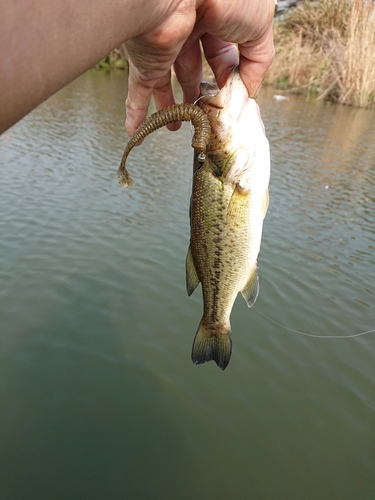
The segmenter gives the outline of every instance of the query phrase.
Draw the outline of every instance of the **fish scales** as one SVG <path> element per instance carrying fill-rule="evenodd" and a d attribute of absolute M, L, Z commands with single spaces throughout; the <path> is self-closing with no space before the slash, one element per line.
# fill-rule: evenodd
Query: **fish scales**
<path fill-rule="evenodd" d="M 234 191 L 231 186 L 223 185 L 221 181 L 212 176 L 210 168 L 204 167 L 195 173 L 193 183 L 191 222 L 191 251 L 195 257 L 194 262 L 198 277 L 202 284 L 204 303 L 204 319 L 206 323 L 220 323 L 227 324 L 229 320 L 226 304 L 234 300 L 238 292 L 237 284 L 243 275 L 243 269 L 247 261 L 248 234 L 242 229 L 247 222 L 242 215 L 243 210 L 228 216 L 228 207 Z M 247 203 L 247 198 L 243 197 L 242 203 Z M 207 197 L 210 201 L 207 208 Z"/>

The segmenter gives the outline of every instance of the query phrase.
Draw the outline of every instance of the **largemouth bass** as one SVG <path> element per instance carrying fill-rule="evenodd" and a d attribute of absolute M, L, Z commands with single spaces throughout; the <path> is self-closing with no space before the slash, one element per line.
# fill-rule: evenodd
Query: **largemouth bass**
<path fill-rule="evenodd" d="M 225 86 L 220 90 L 214 85 L 203 82 L 200 87 L 201 95 L 196 105 L 176 105 L 154 114 L 139 127 L 126 148 L 118 173 L 119 183 L 124 186 L 131 186 L 131 179 L 125 167 L 126 158 L 133 146 L 153 130 L 173 121 L 192 119 L 196 131 L 193 139 L 194 155 L 193 182 L 190 211 L 191 231 L 190 244 L 186 260 L 186 283 L 189 297 L 201 282 L 203 295 L 203 315 L 193 343 L 192 360 L 196 365 L 214 360 L 223 371 L 228 365 L 232 350 L 230 314 L 237 295 L 240 291 L 250 308 L 258 298 L 259 286 L 257 259 L 260 248 L 263 222 L 268 206 L 268 187 L 270 172 L 270 159 L 269 148 L 258 106 L 254 100 L 248 98 L 247 91 L 236 67 L 230 75 Z"/>
<path fill-rule="evenodd" d="M 207 83 L 201 84 L 200 106 L 205 112 L 210 122 L 212 133 L 206 149 L 205 163 L 200 163 L 199 155 L 195 154 L 193 185 L 191 203 L 191 240 L 186 262 L 187 290 L 190 296 L 200 281 L 202 286 L 204 309 L 202 318 L 193 344 L 192 355 L 193 363 L 200 364 L 213 359 L 223 371 L 229 362 L 232 350 L 230 316 L 237 293 L 241 292 L 249 307 L 255 303 L 259 292 L 259 281 L 257 267 L 257 257 L 260 249 L 263 221 L 268 205 L 268 187 L 270 172 L 269 146 L 256 102 L 248 97 L 247 90 L 236 68 L 230 75 L 225 86 L 219 91 Z"/>

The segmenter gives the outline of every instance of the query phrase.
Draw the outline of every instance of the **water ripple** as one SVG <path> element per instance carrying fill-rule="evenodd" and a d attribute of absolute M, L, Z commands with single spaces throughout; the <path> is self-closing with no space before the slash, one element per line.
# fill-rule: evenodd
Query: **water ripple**
<path fill-rule="evenodd" d="M 195 368 L 190 361 L 190 349 L 202 312 L 201 290 L 187 298 L 184 265 L 189 238 L 188 212 L 192 170 L 191 131 L 187 125 L 175 134 L 161 129 L 132 151 L 127 163 L 135 184 L 128 190 L 120 189 L 115 175 L 126 141 L 123 125 L 126 76 L 91 73 L 77 80 L 0 137 L 0 247 L 1 387 L 0 441 L 9 458 L 3 468 L 6 486 L 15 498 L 28 498 L 31 483 L 39 498 L 69 498 L 105 498 L 174 498 L 230 498 L 274 498 L 359 498 L 374 496 L 372 435 L 375 410 L 374 335 L 344 340 L 306 338 L 272 323 L 238 298 L 232 314 L 233 352 L 231 363 L 224 374 L 212 363 Z M 307 101 L 297 96 L 276 104 L 270 91 L 263 89 L 259 101 L 271 145 L 272 159 L 271 195 L 259 262 L 261 293 L 255 308 L 288 328 L 319 335 L 349 335 L 374 328 L 375 231 L 373 218 L 375 197 L 375 135 L 373 112 Z M 23 482 L 13 480 L 16 469 Z"/>

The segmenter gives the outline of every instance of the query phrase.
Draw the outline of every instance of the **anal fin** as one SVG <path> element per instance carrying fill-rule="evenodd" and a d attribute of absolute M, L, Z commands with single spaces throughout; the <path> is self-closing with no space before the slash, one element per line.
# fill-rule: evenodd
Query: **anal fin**
<path fill-rule="evenodd" d="M 241 291 L 241 293 L 247 303 L 248 307 L 252 307 L 255 303 L 257 299 L 259 292 L 259 284 L 258 267 L 256 263 L 251 273 L 247 282 L 244 287 Z"/>
<path fill-rule="evenodd" d="M 186 285 L 188 296 L 190 296 L 196 288 L 198 285 L 200 281 L 197 274 L 195 267 L 190 246 L 189 247 L 186 259 Z"/>

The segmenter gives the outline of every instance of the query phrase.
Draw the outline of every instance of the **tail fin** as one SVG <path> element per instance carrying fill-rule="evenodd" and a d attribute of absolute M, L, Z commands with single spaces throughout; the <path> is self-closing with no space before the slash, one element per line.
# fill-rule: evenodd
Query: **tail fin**
<path fill-rule="evenodd" d="M 193 343 L 191 358 L 194 364 L 201 364 L 209 361 L 214 360 L 219 367 L 224 371 L 230 360 L 232 349 L 232 345 L 230 325 L 221 325 L 217 324 L 205 325 L 201 321 Z"/>

